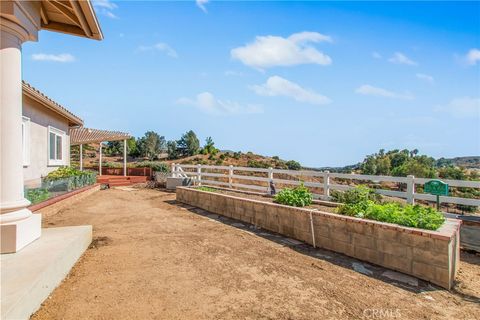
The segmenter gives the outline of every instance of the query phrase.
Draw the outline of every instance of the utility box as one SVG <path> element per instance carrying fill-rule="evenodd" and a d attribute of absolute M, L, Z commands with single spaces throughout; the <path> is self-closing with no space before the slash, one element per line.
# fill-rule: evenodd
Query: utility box
<path fill-rule="evenodd" d="M 167 177 L 166 184 L 166 188 L 170 190 L 174 190 L 179 186 L 191 186 L 193 185 L 193 181 L 191 178 L 177 177 Z"/>

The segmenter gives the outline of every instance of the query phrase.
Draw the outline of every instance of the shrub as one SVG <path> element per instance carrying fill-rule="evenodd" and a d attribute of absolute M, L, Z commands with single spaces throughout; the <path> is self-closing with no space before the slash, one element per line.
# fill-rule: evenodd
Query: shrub
<path fill-rule="evenodd" d="M 260 168 L 268 168 L 271 166 L 268 163 L 255 160 L 249 160 L 247 163 L 247 167 Z"/>
<path fill-rule="evenodd" d="M 378 194 L 373 190 L 367 187 L 360 185 L 353 189 L 348 190 L 344 191 L 333 190 L 331 194 L 332 199 L 336 202 L 348 204 L 353 204 L 368 200 L 374 201 L 376 203 L 382 203 L 382 195 Z"/>
<path fill-rule="evenodd" d="M 104 162 L 106 163 L 102 163 L 102 167 L 109 168 L 123 168 L 123 164 L 115 162 Z"/>
<path fill-rule="evenodd" d="M 154 172 L 169 172 L 170 168 L 169 167 L 166 163 L 157 161 L 144 161 L 137 163 L 135 166 L 140 168 L 145 167 L 151 168 Z"/>
<path fill-rule="evenodd" d="M 49 198 L 50 194 L 48 190 L 44 188 L 33 188 L 35 189 L 30 189 L 26 190 L 25 195 L 26 199 L 28 199 L 32 204 L 36 204 L 43 201 L 47 200 Z"/>
<path fill-rule="evenodd" d="M 234 152 L 233 157 L 233 158 L 237 160 L 240 159 L 242 153 L 239 151 L 238 152 Z"/>
<path fill-rule="evenodd" d="M 299 162 L 292 160 L 286 162 L 286 165 L 289 170 L 300 170 L 301 168 L 301 166 Z"/>
<path fill-rule="evenodd" d="M 96 180 L 96 172 L 90 171 L 81 171 L 76 169 L 72 167 L 61 167 L 56 170 L 51 172 L 45 177 L 43 179 L 42 183 L 42 187 L 46 188 L 50 191 L 68 191 L 89 185 L 95 184 Z"/>
<path fill-rule="evenodd" d="M 302 184 L 297 187 L 292 189 L 290 188 L 286 188 L 282 190 L 277 194 L 276 194 L 274 198 L 274 202 L 286 205 L 298 207 L 304 207 L 312 204 L 313 198 L 311 192 Z"/>
<path fill-rule="evenodd" d="M 218 192 L 218 190 L 210 187 L 205 186 L 201 186 L 197 188 L 197 190 L 211 192 Z"/>
<path fill-rule="evenodd" d="M 432 230 L 436 230 L 444 223 L 445 219 L 442 213 L 430 207 L 425 207 L 418 205 L 403 205 L 397 202 L 385 203 L 379 203 L 371 199 L 371 190 L 361 186 L 357 191 L 348 193 L 343 199 L 346 202 L 338 208 L 337 212 L 341 214 L 396 224 L 404 226 Z"/>

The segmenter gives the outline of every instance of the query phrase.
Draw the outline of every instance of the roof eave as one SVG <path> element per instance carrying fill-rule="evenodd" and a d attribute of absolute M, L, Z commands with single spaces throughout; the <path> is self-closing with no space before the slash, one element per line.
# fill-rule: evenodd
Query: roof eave
<path fill-rule="evenodd" d="M 62 109 L 66 109 L 59 105 L 55 105 L 53 101 L 45 96 L 29 85 L 24 82 L 23 88 L 22 92 L 27 96 L 53 112 L 59 115 L 68 120 L 69 127 L 74 127 L 83 126 L 84 124 L 83 120 L 75 115 L 68 112 L 68 111 Z"/>

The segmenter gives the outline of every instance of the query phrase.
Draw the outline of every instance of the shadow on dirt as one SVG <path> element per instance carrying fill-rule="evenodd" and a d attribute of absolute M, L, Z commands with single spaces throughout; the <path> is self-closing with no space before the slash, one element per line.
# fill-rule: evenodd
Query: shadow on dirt
<path fill-rule="evenodd" d="M 167 200 L 166 203 L 183 208 L 191 212 L 247 232 L 248 233 L 264 238 L 289 248 L 299 253 L 343 267 L 360 273 L 366 276 L 371 277 L 409 291 L 417 293 L 444 290 L 423 280 L 419 279 L 375 265 L 358 260 L 339 253 L 320 248 L 316 248 L 303 242 L 261 228 L 244 222 L 212 213 L 202 209 L 181 203 L 174 200 Z M 467 300 L 472 301 L 459 293 L 458 295 Z"/>

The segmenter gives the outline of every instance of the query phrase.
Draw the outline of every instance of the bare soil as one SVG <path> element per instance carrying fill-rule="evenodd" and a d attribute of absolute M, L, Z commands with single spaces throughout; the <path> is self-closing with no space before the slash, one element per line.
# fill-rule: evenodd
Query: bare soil
<path fill-rule="evenodd" d="M 44 220 L 44 227 L 52 227 L 91 224 L 94 229 L 94 241 L 63 282 L 44 303 L 32 319 L 389 319 L 480 319 L 480 256 L 463 253 L 456 289 L 450 292 L 420 281 L 417 287 L 389 280 L 383 276 L 384 269 L 373 265 L 363 264 L 372 274 L 367 275 L 353 271 L 352 264 L 360 261 L 325 250 L 319 250 L 248 225 L 175 202 L 175 194 L 155 190 L 124 188 L 98 191 L 76 205 Z"/>

